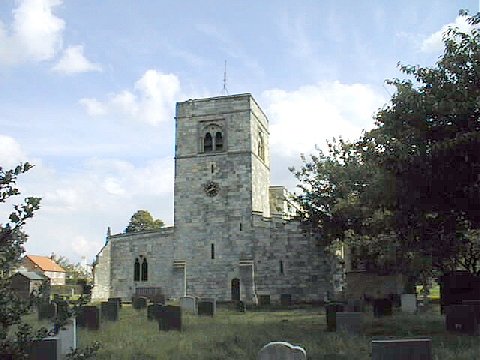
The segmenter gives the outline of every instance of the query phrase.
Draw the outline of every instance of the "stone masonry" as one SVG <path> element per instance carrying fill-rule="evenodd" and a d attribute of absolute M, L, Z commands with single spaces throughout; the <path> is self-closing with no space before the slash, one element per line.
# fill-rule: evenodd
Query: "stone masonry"
<path fill-rule="evenodd" d="M 178 298 L 185 295 L 229 300 L 240 299 L 248 303 L 256 302 L 257 295 L 270 295 L 273 302 L 278 302 L 281 294 L 291 294 L 293 301 L 309 301 L 322 300 L 327 293 L 332 291 L 332 262 L 311 232 L 301 224 L 290 219 L 286 191 L 282 186 L 270 187 L 269 135 L 267 118 L 250 94 L 235 95 L 193 100 L 177 103 L 174 199 L 174 227 L 148 232 L 112 235 L 97 256 L 93 297 L 99 300 L 114 296 L 129 300 L 137 287 L 160 287 L 167 298 Z M 144 279 L 135 278 L 135 261 L 148 263 L 148 277 Z"/>

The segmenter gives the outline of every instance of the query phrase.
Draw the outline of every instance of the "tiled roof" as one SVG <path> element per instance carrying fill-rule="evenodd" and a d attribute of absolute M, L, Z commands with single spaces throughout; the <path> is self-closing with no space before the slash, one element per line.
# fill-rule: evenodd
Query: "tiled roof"
<path fill-rule="evenodd" d="M 19 273 L 18 274 L 22 275 L 30 279 L 31 280 L 44 280 L 46 279 L 45 276 L 40 275 L 34 272 L 29 271 L 25 271 L 21 270 L 17 272 Z"/>
<path fill-rule="evenodd" d="M 48 257 L 43 256 L 29 255 L 24 256 L 27 258 L 37 265 L 41 270 L 45 271 L 62 272 L 66 272 L 64 269 Z"/>

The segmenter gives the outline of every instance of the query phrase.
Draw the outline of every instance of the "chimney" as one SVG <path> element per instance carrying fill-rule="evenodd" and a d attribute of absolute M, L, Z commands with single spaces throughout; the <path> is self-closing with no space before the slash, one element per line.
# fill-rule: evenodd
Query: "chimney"
<path fill-rule="evenodd" d="M 50 256 L 50 258 L 53 262 L 55 259 L 55 255 L 53 251 Z"/>

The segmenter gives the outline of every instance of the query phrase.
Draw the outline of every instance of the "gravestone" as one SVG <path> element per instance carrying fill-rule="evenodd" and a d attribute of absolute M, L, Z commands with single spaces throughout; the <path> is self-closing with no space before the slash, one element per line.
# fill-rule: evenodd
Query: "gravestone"
<path fill-rule="evenodd" d="M 235 303 L 236 309 L 239 312 L 245 313 L 246 311 L 246 306 L 245 302 L 244 302 L 240 300 Z"/>
<path fill-rule="evenodd" d="M 479 332 L 479 325 L 477 321 L 473 307 L 469 305 L 451 305 L 446 307 L 445 306 L 446 321 L 446 325 L 447 331 L 460 333 L 472 335 L 477 335 Z"/>
<path fill-rule="evenodd" d="M 448 273 L 440 277 L 440 291 L 441 309 L 443 314 L 444 307 L 456 304 L 460 305 L 465 300 L 480 300 L 480 276 L 476 276 L 466 271 L 453 271 L 455 272 Z"/>
<path fill-rule="evenodd" d="M 100 314 L 99 309 L 95 306 L 84 306 L 83 309 L 83 315 L 85 320 L 85 324 L 88 330 L 98 330 L 100 326 Z"/>
<path fill-rule="evenodd" d="M 216 300 L 211 298 L 202 298 L 198 303 L 198 315 L 201 315 L 214 316 L 216 312 Z"/>
<path fill-rule="evenodd" d="M 132 307 L 135 309 L 139 310 L 145 308 L 146 308 L 148 300 L 146 297 L 135 296 L 133 297 L 132 298 Z"/>
<path fill-rule="evenodd" d="M 164 306 L 160 304 L 152 304 L 147 306 L 147 319 L 150 320 L 158 320 L 159 316 L 160 313 L 164 310 Z"/>
<path fill-rule="evenodd" d="M 372 340 L 372 360 L 432 360 L 431 339 L 427 338 L 428 339 L 400 339 L 378 340 Z"/>
<path fill-rule="evenodd" d="M 270 295 L 258 295 L 258 305 L 261 306 L 269 306 L 271 304 Z"/>
<path fill-rule="evenodd" d="M 122 301 L 120 297 L 115 297 L 111 298 L 108 298 L 108 302 L 116 302 L 118 304 L 118 308 L 121 309 L 122 309 Z"/>
<path fill-rule="evenodd" d="M 164 295 L 161 293 L 155 293 L 154 295 L 150 296 L 150 300 L 154 303 L 161 304 L 161 305 L 165 305 L 165 295 Z"/>
<path fill-rule="evenodd" d="M 75 317 L 67 323 L 67 324 L 60 328 L 56 335 L 59 340 L 60 344 L 60 353 L 63 358 L 69 353 L 70 353 L 72 348 L 74 351 L 77 347 L 77 339 L 76 322 Z"/>
<path fill-rule="evenodd" d="M 326 313 L 327 327 L 327 331 L 332 332 L 336 331 L 336 313 L 339 312 L 343 312 L 344 310 L 344 304 L 336 303 L 330 303 L 326 305 L 325 306 Z"/>
<path fill-rule="evenodd" d="M 261 349 L 258 354 L 257 360 L 307 360 L 306 351 L 302 348 L 298 346 L 294 346 L 287 342 L 270 342 Z"/>
<path fill-rule="evenodd" d="M 467 305 L 472 307 L 474 313 L 477 320 L 477 325 L 478 323 L 480 327 L 480 300 L 463 300 L 462 303 L 462 305 Z"/>
<path fill-rule="evenodd" d="M 346 305 L 344 310 L 347 312 L 363 312 L 364 310 L 364 304 L 363 300 L 357 299 L 350 299 L 348 300 L 347 301 L 347 305 Z"/>
<path fill-rule="evenodd" d="M 79 327 L 85 327 L 86 325 L 84 310 L 84 306 L 79 306 L 76 310 L 75 314 L 76 316 L 76 326 Z"/>
<path fill-rule="evenodd" d="M 350 334 L 360 334 L 362 330 L 363 320 L 363 313 L 359 312 L 336 312 L 336 331 L 342 331 L 346 332 Z"/>
<path fill-rule="evenodd" d="M 118 307 L 119 305 L 117 301 L 109 301 L 105 302 L 101 302 L 101 318 L 108 321 L 117 321 L 119 316 L 119 309 Z"/>
<path fill-rule="evenodd" d="M 390 299 L 384 298 L 382 299 L 374 299 L 373 304 L 373 310 L 374 316 L 378 318 L 379 317 L 388 316 L 392 315 L 393 310 L 392 309 L 392 302 Z"/>
<path fill-rule="evenodd" d="M 291 294 L 281 294 L 280 297 L 280 304 L 283 306 L 291 306 L 292 304 L 292 298 Z"/>
<path fill-rule="evenodd" d="M 159 330 L 176 330 L 181 331 L 182 327 L 181 306 L 174 306 L 168 305 L 162 307 L 162 311 L 158 312 L 158 316 Z"/>
<path fill-rule="evenodd" d="M 184 297 L 180 297 L 180 306 L 182 310 L 182 312 L 188 313 L 197 314 L 197 305 L 195 297 L 190 296 L 186 296 Z"/>
<path fill-rule="evenodd" d="M 46 319 L 50 319 L 54 318 L 57 314 L 57 304 L 55 303 L 40 303 L 38 306 L 38 320 L 40 321 Z"/>
<path fill-rule="evenodd" d="M 59 360 L 61 357 L 61 346 L 60 341 L 58 337 L 47 337 L 47 338 L 40 340 L 33 341 L 31 347 L 28 352 L 30 360 Z"/>
<path fill-rule="evenodd" d="M 401 310 L 404 314 L 405 313 L 413 314 L 417 312 L 417 299 L 416 294 L 402 294 L 401 297 Z"/>

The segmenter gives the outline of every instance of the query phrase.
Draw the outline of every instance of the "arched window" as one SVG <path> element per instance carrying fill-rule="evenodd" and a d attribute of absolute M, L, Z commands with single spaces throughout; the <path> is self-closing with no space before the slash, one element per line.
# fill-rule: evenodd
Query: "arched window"
<path fill-rule="evenodd" d="M 141 270 L 141 280 L 143 281 L 147 281 L 148 279 L 148 265 L 147 260 L 148 259 L 144 258 L 142 263 Z"/>
<path fill-rule="evenodd" d="M 217 131 L 215 135 L 215 146 L 214 150 L 217 151 L 222 151 L 223 149 L 223 138 L 222 133 Z"/>
<path fill-rule="evenodd" d="M 211 135 L 210 132 L 207 132 L 204 138 L 204 152 L 208 152 L 213 151 L 213 140 Z"/>
<path fill-rule="evenodd" d="M 284 274 L 284 267 L 283 262 L 281 259 L 279 262 L 279 268 L 280 274 Z"/>
<path fill-rule="evenodd" d="M 215 259 L 215 248 L 213 242 L 211 245 L 211 259 Z"/>
<path fill-rule="evenodd" d="M 134 264 L 134 281 L 140 281 L 140 263 L 138 258 L 136 258 Z"/>

